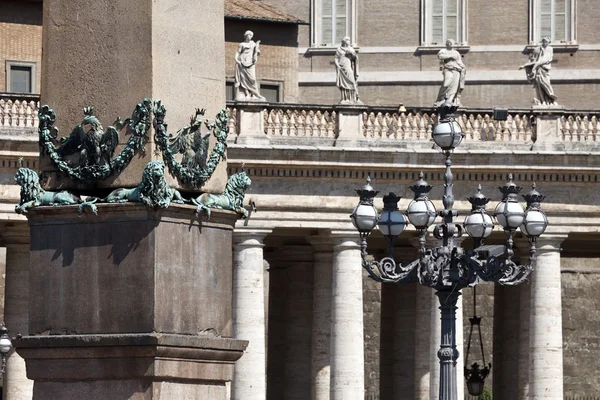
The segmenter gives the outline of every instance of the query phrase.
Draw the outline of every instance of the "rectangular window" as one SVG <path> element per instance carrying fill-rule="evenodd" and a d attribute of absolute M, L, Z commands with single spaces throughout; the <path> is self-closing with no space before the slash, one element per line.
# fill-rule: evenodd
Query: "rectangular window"
<path fill-rule="evenodd" d="M 6 91 L 16 93 L 33 93 L 35 89 L 35 63 L 31 63 L 11 61 L 6 61 Z"/>
<path fill-rule="evenodd" d="M 572 44 L 576 43 L 575 14 L 575 10 L 576 4 L 575 0 L 530 0 L 530 4 L 532 19 L 530 22 L 530 44 L 538 43 L 543 37 L 549 37 L 552 43 L 561 43 Z"/>
<path fill-rule="evenodd" d="M 337 46 L 345 36 L 349 36 L 352 43 L 355 43 L 354 30 L 355 23 L 354 22 L 355 14 L 354 9 L 356 0 L 312 0 L 313 17 L 312 20 L 312 45 L 317 47 L 322 46 L 330 47 Z"/>
<path fill-rule="evenodd" d="M 423 46 L 443 46 L 448 39 L 453 39 L 459 44 L 466 44 L 466 0 L 422 0 L 422 23 L 421 42 Z"/>
<path fill-rule="evenodd" d="M 280 102 L 280 85 L 274 84 L 261 84 L 260 87 L 260 94 L 270 103 L 275 103 Z"/>
<path fill-rule="evenodd" d="M 234 86 L 234 82 L 228 81 L 226 81 L 226 101 L 234 101 L 235 99 L 235 93 Z"/>

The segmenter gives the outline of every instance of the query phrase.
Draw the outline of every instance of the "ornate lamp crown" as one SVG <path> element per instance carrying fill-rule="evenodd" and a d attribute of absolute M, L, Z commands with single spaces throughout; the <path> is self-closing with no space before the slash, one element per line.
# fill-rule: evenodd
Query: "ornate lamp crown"
<path fill-rule="evenodd" d="M 394 211 L 398 210 L 398 203 L 401 199 L 403 197 L 399 196 L 398 197 L 395 193 L 391 192 L 390 193 L 386 195 L 383 197 L 384 209 L 386 211 Z"/>
<path fill-rule="evenodd" d="M 535 181 L 532 185 L 532 190 L 526 194 L 522 195 L 527 203 L 527 210 L 539 210 L 541 203 L 547 196 L 543 195 L 536 190 L 536 186 Z"/>
<path fill-rule="evenodd" d="M 364 186 L 360 189 L 355 189 L 356 193 L 360 196 L 360 204 L 371 205 L 372 207 L 374 198 L 380 191 L 375 191 L 371 184 L 371 180 L 370 176 L 367 176 L 367 180 Z"/>
<path fill-rule="evenodd" d="M 481 186 L 479 183 L 477 190 L 477 191 L 473 196 L 468 198 L 468 200 L 472 206 L 472 210 L 471 211 L 483 210 L 487 204 L 490 200 L 491 199 L 486 198 L 481 192 Z"/>
<path fill-rule="evenodd" d="M 419 174 L 419 180 L 413 185 L 409 187 L 414 193 L 414 200 L 428 200 L 428 194 L 433 187 L 427 183 L 424 179 L 424 175 L 422 171 Z"/>
<path fill-rule="evenodd" d="M 504 184 L 504 186 L 498 188 L 501 192 L 503 194 L 503 198 L 502 200 L 504 201 L 508 199 L 515 200 L 517 199 L 517 194 L 521 191 L 522 187 L 517 185 L 513 181 L 513 175 L 509 173 L 509 180 L 508 182 Z"/>

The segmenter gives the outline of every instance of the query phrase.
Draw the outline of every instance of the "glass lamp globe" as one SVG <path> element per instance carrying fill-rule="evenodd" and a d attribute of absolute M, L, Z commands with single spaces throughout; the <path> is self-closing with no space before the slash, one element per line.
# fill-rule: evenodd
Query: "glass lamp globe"
<path fill-rule="evenodd" d="M 484 211 L 476 211 L 466 217 L 464 223 L 464 227 L 466 231 L 470 237 L 482 239 L 488 237 L 491 233 L 493 229 L 493 221 L 491 217 Z"/>
<path fill-rule="evenodd" d="M 479 396 L 483 393 L 484 385 L 484 381 L 477 379 L 469 379 L 467 382 L 467 387 L 468 391 L 471 396 Z"/>
<path fill-rule="evenodd" d="M 361 233 L 367 233 L 374 229 L 377 224 L 378 220 L 378 215 L 377 211 L 374 206 L 365 204 L 359 204 L 354 210 L 350 217 L 355 228 Z"/>
<path fill-rule="evenodd" d="M 436 210 L 432 202 L 427 199 L 414 199 L 409 205 L 407 211 L 408 219 L 413 226 L 417 229 L 425 229 L 431 225 L 434 221 L 436 217 Z"/>
<path fill-rule="evenodd" d="M 519 202 L 510 199 L 506 199 L 498 204 L 495 210 L 495 216 L 499 224 L 506 230 L 514 230 L 521 226 L 525 218 L 525 214 L 524 210 L 522 206 Z"/>
<path fill-rule="evenodd" d="M 432 135 L 433 140 L 441 149 L 446 150 L 452 150 L 456 148 L 461 142 L 463 138 L 464 134 L 459 124 L 453 120 L 449 120 L 451 121 L 442 122 L 436 125 L 433 130 Z"/>
<path fill-rule="evenodd" d="M 12 347 L 12 343 L 8 336 L 4 336 L 6 337 L 0 337 L 0 353 L 6 354 L 10 351 Z"/>
<path fill-rule="evenodd" d="M 394 237 L 400 235 L 405 229 L 407 222 L 405 217 L 401 211 L 397 210 L 383 210 L 378 225 L 380 231 L 384 236 L 389 237 Z"/>
<path fill-rule="evenodd" d="M 544 233 L 547 227 L 548 223 L 547 217 L 544 212 L 537 210 L 528 210 L 525 214 L 524 223 L 519 227 L 522 233 L 529 237 L 538 237 Z"/>

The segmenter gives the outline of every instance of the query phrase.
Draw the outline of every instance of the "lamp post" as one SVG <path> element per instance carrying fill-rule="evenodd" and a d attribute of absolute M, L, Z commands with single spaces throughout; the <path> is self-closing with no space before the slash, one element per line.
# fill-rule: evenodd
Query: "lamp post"
<path fill-rule="evenodd" d="M 432 138 L 445 155 L 444 192 L 442 199 L 444 209 L 437 213 L 428 195 L 432 187 L 425 181 L 422 172 L 416 183 L 409 188 L 414 192 L 414 197 L 406 212 L 407 219 L 417 230 L 419 237 L 419 254 L 416 260 L 406 263 L 396 262 L 393 258 L 393 244 L 396 238 L 404 229 L 407 223 L 403 213 L 396 207 L 400 197 L 391 192 L 383 198 L 385 204 L 381 218 L 372 202 L 377 193 L 368 178 L 365 186 L 357 191 L 361 200 L 350 217 L 361 238 L 362 265 L 373 279 L 380 282 L 406 284 L 416 282 L 435 289 L 440 302 L 441 318 L 441 344 L 438 354 L 440 365 L 440 400 L 457 400 L 457 378 L 456 363 L 459 353 L 456 346 L 456 304 L 462 288 L 475 285 L 481 281 L 490 281 L 505 285 L 516 285 L 526 281 L 533 270 L 536 256 L 536 240 L 546 229 L 548 222 L 539 205 L 545 198 L 535 188 L 524 197 L 528 206 L 524 210 L 517 197 L 521 188 L 512 181 L 512 175 L 504 186 L 499 188 L 503 196 L 495 211 L 496 220 L 503 228 L 507 237 L 505 245 L 483 245 L 483 240 L 492 233 L 493 221 L 484 208 L 490 200 L 483 195 L 479 186 L 476 194 L 468 199 L 473 208 L 462 225 L 454 222 L 458 214 L 453 208 L 454 203 L 452 166 L 451 157 L 454 150 L 460 143 L 464 135 L 459 124 L 453 119 L 457 107 L 445 102 L 438 110 L 439 123 L 434 128 Z M 387 256 L 378 261 L 367 260 L 367 237 L 377 225 L 389 242 Z M 517 229 L 527 236 L 530 244 L 530 261 L 524 265 L 519 265 L 512 261 L 514 235 Z M 442 241 L 441 246 L 426 250 L 426 232 L 438 215 L 443 220 L 433 228 L 433 235 Z M 461 236 L 465 232 L 474 239 L 474 249 L 467 250 L 455 245 L 454 239 Z"/>
<path fill-rule="evenodd" d="M 12 348 L 12 343 L 8 335 L 8 330 L 3 322 L 0 326 L 0 356 L 2 360 L 0 370 L 0 376 L 6 372 L 6 360 L 8 354 Z"/>

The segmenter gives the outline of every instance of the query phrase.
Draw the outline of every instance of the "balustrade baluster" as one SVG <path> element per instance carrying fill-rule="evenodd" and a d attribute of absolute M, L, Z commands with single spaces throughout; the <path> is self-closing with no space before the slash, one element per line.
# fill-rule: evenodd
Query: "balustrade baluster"
<path fill-rule="evenodd" d="M 6 103 L 5 100 L 1 99 L 0 100 L 0 126 L 4 126 L 5 116 L 5 109 L 4 111 L 5 103 Z"/>
<path fill-rule="evenodd" d="M 584 141 L 591 141 L 591 139 L 589 131 L 589 122 L 588 115 L 584 115 L 580 122 L 581 134 L 583 138 Z"/>

